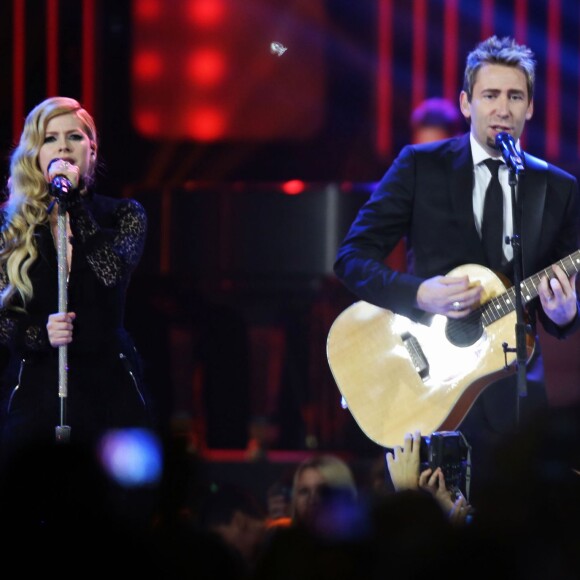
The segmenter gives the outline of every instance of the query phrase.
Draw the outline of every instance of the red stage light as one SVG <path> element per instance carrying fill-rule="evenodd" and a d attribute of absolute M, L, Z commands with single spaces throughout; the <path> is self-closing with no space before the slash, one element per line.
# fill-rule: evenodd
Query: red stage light
<path fill-rule="evenodd" d="M 199 85 L 205 87 L 213 86 L 222 81 L 225 74 L 226 64 L 223 53 L 218 50 L 206 48 L 198 50 L 192 53 L 188 60 L 187 69 L 188 77 L 193 81 Z"/>
<path fill-rule="evenodd" d="M 134 57 L 133 62 L 133 73 L 135 78 L 141 81 L 148 81 L 156 79 L 160 76 L 163 66 L 162 59 L 158 52 L 141 52 Z"/>
<path fill-rule="evenodd" d="M 135 0 L 133 3 L 133 14 L 135 18 L 144 21 L 149 21 L 158 18 L 161 12 L 161 5 L 160 0 Z"/>
<path fill-rule="evenodd" d="M 186 125 L 188 134 L 193 138 L 203 141 L 211 141 L 220 138 L 224 133 L 226 125 L 223 111 L 214 107 L 207 106 L 205 107 L 201 106 L 193 110 L 189 113 Z"/>
<path fill-rule="evenodd" d="M 141 134 L 150 137 L 156 136 L 160 133 L 161 125 L 159 116 L 156 112 L 141 110 L 134 113 L 134 124 Z"/>
<path fill-rule="evenodd" d="M 281 187 L 283 192 L 288 195 L 295 195 L 299 194 L 303 192 L 305 188 L 305 184 L 303 181 L 295 179 L 296 180 L 290 180 L 283 183 Z"/>
<path fill-rule="evenodd" d="M 312 34 L 311 30 L 323 30 L 326 23 L 323 5 L 311 0 L 292 0 L 292 18 L 288 18 L 282 5 L 273 8 L 270 0 L 247 0 L 240 2 L 221 0 L 172 0 L 166 4 L 152 0 L 134 0 L 134 25 L 132 31 L 132 106 L 136 112 L 146 111 L 157 115 L 158 134 L 153 135 L 150 130 L 155 124 L 149 121 L 136 124 L 135 128 L 147 127 L 147 138 L 211 141 L 215 140 L 270 141 L 280 139 L 306 139 L 317 133 L 325 120 L 325 83 L 323 34 Z M 289 53 L 280 58 L 271 53 L 271 43 L 276 40 L 288 47 Z M 158 18 L 149 19 L 159 6 Z"/>
<path fill-rule="evenodd" d="M 187 8 L 190 19 L 198 25 L 207 26 L 214 25 L 220 22 L 223 18 L 225 12 L 225 8 L 223 0 L 190 0 Z"/>

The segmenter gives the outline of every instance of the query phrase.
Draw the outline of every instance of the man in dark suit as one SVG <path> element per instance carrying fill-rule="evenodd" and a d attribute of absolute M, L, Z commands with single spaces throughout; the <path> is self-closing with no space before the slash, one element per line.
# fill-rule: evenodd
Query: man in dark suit
<path fill-rule="evenodd" d="M 479 264 L 511 277 L 513 270 L 513 246 L 501 242 L 513 237 L 512 207 L 508 167 L 502 162 L 497 173 L 503 195 L 503 217 L 485 220 L 485 197 L 493 175 L 487 159 L 503 161 L 501 152 L 496 149 L 496 134 L 510 134 L 517 148 L 526 122 L 532 117 L 535 74 L 535 62 L 533 52 L 509 38 L 498 39 L 494 36 L 480 43 L 467 57 L 460 108 L 470 127 L 469 133 L 456 138 L 403 148 L 368 201 L 361 209 L 339 250 L 335 266 L 336 274 L 348 288 L 363 300 L 416 320 L 428 313 L 443 315 L 451 319 L 464 318 L 480 305 L 483 286 L 470 283 L 468 276 L 446 275 L 456 267 L 465 264 Z M 522 210 L 521 243 L 524 279 L 541 271 L 577 250 L 578 233 L 578 186 L 575 178 L 557 167 L 521 152 L 526 169 L 518 175 L 517 204 Z M 518 397 L 515 374 L 504 378 L 483 390 L 459 428 L 472 446 L 473 484 L 484 476 L 484 461 L 493 445 L 547 403 L 541 354 L 538 347 L 527 367 L 527 397 Z M 555 264 L 549 275 L 541 275 L 537 287 L 538 297 L 528 304 L 531 328 L 538 317 L 549 334 L 563 338 L 580 326 L 575 285 L 577 276 Z M 404 236 L 407 240 L 409 259 L 407 272 L 397 272 L 385 265 L 384 258 Z M 497 264 L 486 252 L 487 228 L 493 222 L 503 224 L 498 233 Z"/>

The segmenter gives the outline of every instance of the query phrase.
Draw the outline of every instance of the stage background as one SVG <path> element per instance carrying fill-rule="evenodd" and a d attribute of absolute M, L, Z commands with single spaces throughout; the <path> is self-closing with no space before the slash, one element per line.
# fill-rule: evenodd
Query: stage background
<path fill-rule="evenodd" d="M 574 0 L 360 0 L 34 0 L 7 0 L 0 5 L 0 67 L 5 76 L 0 96 L 1 179 L 7 179 L 7 160 L 28 109 L 49 95 L 62 94 L 78 98 L 95 116 L 100 132 L 99 188 L 113 196 L 134 196 L 146 206 L 151 224 L 146 250 L 131 289 L 127 320 L 145 357 L 164 416 L 174 428 L 190 431 L 194 444 L 211 449 L 244 450 L 254 445 L 268 449 L 337 450 L 372 456 L 378 452 L 343 409 L 326 362 L 325 339 L 333 319 L 355 299 L 333 278 L 332 264 L 336 248 L 356 212 L 409 136 L 409 117 L 414 106 L 427 96 L 458 98 L 466 53 L 488 34 L 513 35 L 537 53 L 539 79 L 534 114 L 523 141 L 524 148 L 579 175 L 580 8 Z M 555 405 L 567 404 L 580 396 L 579 338 L 560 343 L 544 339 L 550 400 Z M 288 49 L 278 56 L 271 48 L 275 41 Z"/>

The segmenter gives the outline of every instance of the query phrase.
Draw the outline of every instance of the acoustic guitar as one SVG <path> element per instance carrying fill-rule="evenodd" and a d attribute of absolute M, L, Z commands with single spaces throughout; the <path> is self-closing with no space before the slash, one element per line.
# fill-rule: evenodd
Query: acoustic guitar
<path fill-rule="evenodd" d="M 438 431 L 456 429 L 482 391 L 493 382 L 517 370 L 515 344 L 517 316 L 514 287 L 507 288 L 501 278 L 492 271 L 480 265 L 468 264 L 452 270 L 450 276 L 468 276 L 471 283 L 483 285 L 482 304 L 463 319 L 451 319 L 441 315 L 427 315 L 419 322 L 363 301 L 356 302 L 341 313 L 330 328 L 327 340 L 327 359 L 334 378 L 343 399 L 343 406 L 347 406 L 358 425 L 369 438 L 381 446 L 390 448 L 403 443 L 404 435 L 419 430 L 423 436 Z M 523 306 L 538 296 L 537 288 L 542 276 L 553 274 L 550 267 L 521 282 Z M 557 263 L 569 276 L 580 270 L 580 249 Z M 533 354 L 534 338 L 527 334 L 526 345 L 528 360 Z"/>

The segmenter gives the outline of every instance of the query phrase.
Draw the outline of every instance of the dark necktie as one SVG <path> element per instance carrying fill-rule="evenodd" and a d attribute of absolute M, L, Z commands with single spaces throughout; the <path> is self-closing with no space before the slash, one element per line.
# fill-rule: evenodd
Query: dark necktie
<path fill-rule="evenodd" d="M 503 250 L 503 191 L 500 183 L 498 174 L 500 165 L 504 163 L 499 160 L 487 159 L 484 162 L 490 171 L 492 176 L 485 195 L 482 223 L 482 240 L 487 261 L 489 267 L 494 270 L 500 270 L 504 259 Z"/>

